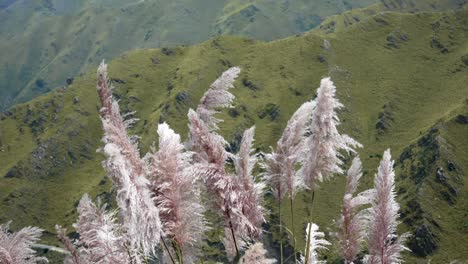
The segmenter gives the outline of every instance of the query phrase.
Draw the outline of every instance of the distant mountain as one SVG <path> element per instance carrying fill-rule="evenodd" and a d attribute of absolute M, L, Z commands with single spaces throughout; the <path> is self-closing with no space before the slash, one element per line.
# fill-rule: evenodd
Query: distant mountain
<path fill-rule="evenodd" d="M 404 256 L 408 263 L 448 263 L 467 260 L 468 231 L 466 213 L 468 209 L 468 145 L 466 141 L 468 129 L 468 9 L 435 13 L 423 12 L 412 14 L 396 12 L 375 12 L 374 8 L 357 10 L 327 20 L 314 31 L 271 42 L 255 41 L 237 37 L 220 36 L 194 46 L 157 49 L 143 49 L 125 53 L 110 63 L 110 75 L 116 87 L 115 92 L 123 112 L 135 111 L 139 121 L 131 131 L 141 136 L 141 147 L 145 152 L 154 140 L 156 124 L 165 121 L 183 136 L 187 134 L 187 110 L 194 107 L 211 82 L 224 70 L 233 65 L 241 66 L 243 70 L 232 91 L 236 96 L 234 108 L 223 111 L 219 116 L 226 121 L 221 124 L 221 132 L 231 144 L 231 148 L 236 149 L 241 131 L 256 123 L 256 147 L 266 151 L 276 142 L 288 118 L 300 104 L 312 98 L 321 77 L 331 76 L 338 88 L 338 96 L 346 107 L 340 114 L 342 124 L 340 130 L 354 137 L 365 146 L 359 153 L 364 163 L 363 188 L 370 186 L 382 152 L 389 146 L 396 161 L 398 200 L 401 204 L 402 228 L 412 233 L 408 245 L 412 251 Z M 55 244 L 53 227 L 57 222 L 69 225 L 76 220 L 75 206 L 84 192 L 112 202 L 113 193 L 100 163 L 104 156 L 96 152 L 103 134 L 98 116 L 98 101 L 95 89 L 95 70 L 76 78 L 65 88 L 61 88 L 4 112 L 0 118 L 0 222 L 15 220 L 13 228 L 29 225 L 38 226 L 47 230 L 45 243 Z M 326 230 L 333 230 L 344 188 L 344 177 L 337 177 L 334 181 L 322 185 L 316 194 L 314 219 Z M 297 207 L 302 224 L 293 227 L 300 234 L 307 218 L 307 203 L 300 203 Z M 207 257 L 217 255 L 216 243 L 210 243 L 214 249 L 206 251 Z M 338 260 L 331 249 L 327 260 Z M 126 38 L 108 33 L 117 40 Z M 91 58 L 90 64 L 97 65 L 97 59 Z M 303 248 L 303 241 L 298 241 L 298 248 Z M 304 201 L 301 195 L 296 201 Z"/>
<path fill-rule="evenodd" d="M 315 27 L 327 16 L 337 14 L 352 8 L 364 7 L 379 0 L 277 0 L 138 0 L 131 1 L 125 0 L 0 0 L 0 48 L 2 56 L 0 58 L 0 111 L 16 103 L 25 101 L 60 86 L 67 85 L 71 78 L 90 69 L 90 65 L 95 65 L 102 59 L 111 59 L 125 51 L 138 48 L 150 48 L 192 44 L 201 42 L 215 35 L 230 34 L 265 40 L 277 39 L 307 31 Z"/>
<path fill-rule="evenodd" d="M 1 1 L 0 2 L 0 9 L 2 9 L 6 8 L 18 0 L 3 0 Z"/>

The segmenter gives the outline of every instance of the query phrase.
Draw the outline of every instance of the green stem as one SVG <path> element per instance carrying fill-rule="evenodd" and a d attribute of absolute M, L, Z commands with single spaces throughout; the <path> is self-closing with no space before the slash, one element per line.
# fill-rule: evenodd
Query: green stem
<path fill-rule="evenodd" d="M 229 210 L 226 210 L 226 215 L 229 221 L 229 226 L 233 240 L 235 246 L 236 252 L 236 257 L 239 258 L 240 256 L 239 250 L 237 244 L 236 238 L 235 235 L 234 230 L 231 219 L 230 212 Z"/>
<path fill-rule="evenodd" d="M 231 220 L 229 220 L 229 224 L 231 232 L 231 233 L 235 247 L 236 251 L 236 257 L 239 257 L 240 255 L 239 250 L 238 248 L 236 239 L 233 227 Z"/>
<path fill-rule="evenodd" d="M 315 195 L 315 191 L 313 191 L 312 194 L 310 209 L 310 221 L 308 229 L 308 233 L 306 246 L 305 263 L 306 264 L 308 264 L 308 261 L 310 253 L 310 245 L 311 235 L 312 217 L 312 212 L 314 199 Z"/>
<path fill-rule="evenodd" d="M 170 252 L 170 251 L 163 237 L 161 235 L 161 241 L 162 241 L 164 246 L 166 250 L 166 251 L 170 257 L 171 260 L 173 264 L 177 264 L 176 263 L 171 253 Z"/>
<path fill-rule="evenodd" d="M 296 248 L 296 240 L 295 233 L 294 216 L 294 209 L 293 205 L 294 199 L 291 193 L 290 198 L 291 216 L 291 225 L 292 237 L 293 247 L 294 263 L 297 263 Z"/>
<path fill-rule="evenodd" d="M 179 264 L 183 264 L 183 257 L 182 250 L 178 243 L 174 241 L 173 242 L 173 247 L 176 253 L 176 254 Z"/>
<path fill-rule="evenodd" d="M 280 235 L 280 264 L 283 264 L 283 244 L 282 240 L 283 230 L 282 226 L 281 205 L 281 200 L 279 197 L 278 201 L 279 213 L 279 217 Z M 281 197 L 281 194 L 278 196 Z"/>

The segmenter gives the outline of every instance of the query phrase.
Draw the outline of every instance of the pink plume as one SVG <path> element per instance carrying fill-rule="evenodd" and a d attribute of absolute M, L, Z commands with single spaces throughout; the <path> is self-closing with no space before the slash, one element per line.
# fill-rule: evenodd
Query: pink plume
<path fill-rule="evenodd" d="M 156 202 L 160 210 L 160 215 L 164 230 L 167 236 L 175 241 L 182 251 L 185 261 L 190 262 L 195 262 L 203 235 L 207 228 L 203 215 L 204 209 L 200 200 L 200 190 L 197 181 L 196 169 L 192 166 L 191 161 L 193 154 L 192 152 L 184 152 L 184 147 L 180 142 L 180 136 L 173 131 L 166 123 L 159 125 L 157 130 L 159 137 L 159 151 L 147 155 L 149 173 L 153 192 L 156 196 Z"/>
<path fill-rule="evenodd" d="M 310 121 L 310 115 L 314 108 L 316 102 L 306 102 L 296 111 L 288 122 L 280 139 L 278 140 L 276 150 L 271 153 L 266 155 L 263 166 L 266 170 L 265 175 L 265 179 L 272 189 L 274 196 L 281 201 L 285 194 L 294 197 L 298 190 L 298 187 L 301 186 L 301 181 L 296 172 L 297 165 L 304 159 L 304 144 L 306 129 Z"/>
<path fill-rule="evenodd" d="M 130 259 L 126 249 L 126 240 L 120 233 L 121 228 L 120 224 L 116 223 L 115 212 L 107 212 L 104 205 L 101 207 L 96 206 L 91 200 L 86 193 L 82 198 L 78 206 L 78 210 L 79 218 L 78 222 L 74 224 L 76 230 L 80 235 L 80 239 L 78 243 L 81 246 L 79 254 L 86 257 L 84 263 L 98 263 L 102 264 L 109 263 L 114 263 L 119 264 L 130 263 Z"/>
<path fill-rule="evenodd" d="M 196 111 L 200 117 L 205 123 L 209 127 L 214 130 L 218 129 L 217 124 L 223 120 L 221 120 L 216 118 L 213 116 L 217 113 L 216 108 L 223 107 L 230 107 L 232 102 L 235 97 L 227 90 L 234 87 L 233 83 L 238 76 L 241 70 L 239 67 L 233 67 L 222 73 L 222 74 L 217 80 L 212 83 L 208 91 L 202 97 Z"/>
<path fill-rule="evenodd" d="M 346 189 L 343 200 L 343 205 L 341 217 L 338 222 L 340 228 L 338 233 L 338 237 L 340 245 L 340 252 L 346 264 L 354 263 L 353 262 L 360 251 L 361 245 L 364 239 L 365 233 L 364 227 L 367 223 L 364 217 L 366 210 L 359 211 L 359 207 L 370 203 L 375 192 L 373 189 L 363 192 L 354 197 L 353 196 L 356 191 L 359 184 L 359 180 L 362 176 L 361 167 L 361 162 L 359 157 L 355 157 L 349 170 L 348 169 Z"/>
<path fill-rule="evenodd" d="M 308 223 L 307 227 L 306 228 L 306 240 L 309 235 L 310 235 L 309 252 L 308 260 L 307 263 L 314 264 L 323 264 L 327 262 L 325 261 L 321 261 L 319 260 L 318 251 L 321 250 L 328 250 L 327 246 L 331 245 L 332 244 L 328 241 L 324 239 L 325 234 L 323 232 L 319 232 L 319 226 L 313 223 Z M 305 258 L 303 256 L 302 260 L 303 264 L 305 262 Z M 309 233 L 309 229 L 310 229 L 310 234 Z M 310 228 L 309 227 L 311 224 Z"/>
<path fill-rule="evenodd" d="M 312 113 L 312 122 L 310 128 L 310 135 L 307 139 L 305 145 L 307 149 L 307 154 L 300 172 L 307 188 L 312 189 L 316 187 L 317 183 L 322 181 L 330 177 L 336 173 L 344 173 L 340 166 L 344 163 L 340 158 L 340 151 L 343 150 L 347 152 L 355 152 L 354 148 L 363 146 L 347 135 L 340 135 L 336 127 L 340 124 L 336 111 L 344 106 L 335 98 L 336 88 L 330 78 L 321 79 L 321 84 L 317 91 L 317 97 L 315 100 L 316 104 Z"/>
<path fill-rule="evenodd" d="M 405 240 L 409 234 L 406 233 L 400 236 L 397 235 L 397 225 L 400 223 L 396 220 L 399 216 L 398 210 L 400 208 L 395 199 L 396 194 L 394 190 L 395 186 L 395 173 L 393 167 L 394 163 L 391 159 L 390 149 L 385 151 L 376 176 L 374 181 L 375 189 L 375 194 L 370 212 L 370 226 L 367 241 L 369 252 L 365 259 L 365 263 L 374 264 L 391 264 L 403 262 L 400 255 L 401 251 L 408 250 L 404 245 Z"/>
<path fill-rule="evenodd" d="M 34 264 L 42 262 L 46 263 L 49 261 L 45 258 L 36 256 L 36 252 L 33 248 L 33 245 L 39 240 L 42 233 L 42 230 L 36 227 L 26 227 L 16 232 L 12 233 L 9 230 L 9 223 L 0 225 L 0 263 L 9 264 Z"/>
<path fill-rule="evenodd" d="M 236 171 L 237 180 L 236 182 L 239 187 L 240 198 L 238 203 L 241 207 L 241 211 L 246 220 L 238 229 L 242 235 L 254 239 L 259 238 L 262 232 L 261 225 L 265 222 L 264 213 L 265 210 L 262 205 L 265 186 L 264 182 L 259 178 L 256 183 L 252 171 L 257 162 L 257 158 L 251 155 L 253 148 L 255 126 L 244 132 L 239 152 L 234 159 L 234 163 Z"/>
<path fill-rule="evenodd" d="M 268 259 L 266 256 L 267 252 L 264 248 L 263 244 L 259 242 L 256 243 L 251 245 L 246 251 L 243 257 L 240 259 L 239 264 L 272 264 L 276 263 L 276 260 L 272 259 Z"/>
<path fill-rule="evenodd" d="M 139 254 L 141 251 L 145 256 L 149 256 L 155 249 L 158 246 L 162 230 L 159 215 L 159 210 L 155 205 L 149 187 L 149 182 L 145 176 L 145 170 L 144 163 L 140 156 L 136 143 L 131 140 L 126 130 L 131 121 L 125 122 L 120 114 L 118 103 L 113 101 L 111 91 L 107 78 L 107 65 L 103 62 L 98 69 L 98 82 L 97 89 L 103 107 L 100 112 L 104 131 L 104 136 L 103 141 L 105 144 L 104 149 L 107 159 L 103 164 L 118 190 L 117 201 L 123 221 L 123 226 L 128 237 L 131 238 L 130 243 L 130 247 L 134 254 Z"/>

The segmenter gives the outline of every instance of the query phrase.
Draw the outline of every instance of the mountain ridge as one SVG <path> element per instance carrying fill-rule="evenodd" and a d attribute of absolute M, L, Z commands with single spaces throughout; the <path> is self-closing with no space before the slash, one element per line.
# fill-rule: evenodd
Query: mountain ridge
<path fill-rule="evenodd" d="M 17 0 L 0 11 L 0 39 L 0 48 L 5 54 L 0 60 L 0 109 L 4 110 L 13 104 L 25 101 L 60 86 L 66 85 L 66 80 L 89 70 L 91 66 L 104 58 L 114 58 L 124 51 L 139 48 L 156 48 L 199 43 L 217 35 L 227 33 L 268 40 L 281 38 L 308 30 L 319 23 L 326 16 L 339 13 L 349 8 L 362 7 L 379 0 L 353 0 L 347 6 L 336 5 L 340 0 L 310 2 L 302 0 L 292 2 L 288 0 L 273 2 L 266 0 L 246 0 L 216 1 L 212 0 L 182 1 L 148 0 L 134 2 L 101 0 L 97 1 L 83 0 L 72 1 L 58 0 Z"/>

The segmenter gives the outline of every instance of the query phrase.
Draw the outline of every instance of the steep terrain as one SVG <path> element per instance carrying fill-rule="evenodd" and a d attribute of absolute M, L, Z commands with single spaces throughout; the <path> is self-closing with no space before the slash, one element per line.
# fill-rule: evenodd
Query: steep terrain
<path fill-rule="evenodd" d="M 25 101 L 57 87 L 69 84 L 74 76 L 87 71 L 100 60 L 114 58 L 124 51 L 137 48 L 150 48 L 199 43 L 213 36 L 226 33 L 266 40 L 282 38 L 312 29 L 327 16 L 337 14 L 352 8 L 366 6 L 379 0 L 322 0 L 318 1 L 292 0 L 273 1 L 267 0 L 183 0 L 176 1 L 160 0 L 142 0 L 138 1 L 114 0 L 2 0 L 0 4 L 0 49 L 2 53 L 0 60 L 0 111 L 16 103 Z"/>
<path fill-rule="evenodd" d="M 408 244 L 413 252 L 405 255 L 409 263 L 449 263 L 454 260 L 468 261 L 468 202 L 467 174 L 468 170 L 468 85 L 468 9 L 453 12 L 404 14 L 392 12 L 379 12 L 362 18 L 357 22 L 329 32 L 316 31 L 272 42 L 254 41 L 236 37 L 218 37 L 195 46 L 131 51 L 123 54 L 110 64 L 110 74 L 116 87 L 115 93 L 124 112 L 135 111 L 139 121 L 131 132 L 142 136 L 141 148 L 145 152 L 154 138 L 157 123 L 166 121 L 182 135 L 187 135 L 186 114 L 189 107 L 194 107 L 211 82 L 224 70 L 234 64 L 244 69 L 232 91 L 237 97 L 234 108 L 223 111 L 222 133 L 235 149 L 241 130 L 257 124 L 256 147 L 265 151 L 277 140 L 288 118 L 300 104 L 312 98 L 321 77 L 331 76 L 338 88 L 339 97 L 346 107 L 340 115 L 343 125 L 339 128 L 359 140 L 365 147 L 359 151 L 364 163 L 363 188 L 370 185 L 382 152 L 389 146 L 396 161 L 398 198 L 402 206 L 403 228 L 414 234 Z M 95 90 L 95 72 L 91 72 L 75 79 L 66 89 L 61 88 L 3 113 L 0 122 L 0 222 L 14 219 L 14 227 L 37 225 L 49 231 L 45 237 L 47 243 L 53 243 L 53 227 L 56 223 L 71 224 L 76 218 L 75 205 L 84 192 L 112 201 L 109 183 L 99 163 L 104 157 L 95 151 L 100 145 L 101 129 L 97 111 L 98 101 Z M 338 216 L 343 190 L 343 176 L 323 185 L 317 193 L 313 210 L 318 224 L 327 232 L 335 230 L 332 220 Z M 294 227 L 297 234 L 303 234 L 308 208 L 304 194 L 297 199 L 296 211 L 302 223 Z M 336 252 L 332 249 L 326 256 L 332 261 L 336 260 Z M 216 246 L 210 248 L 207 255 L 217 255 Z M 284 205 L 286 216 L 289 207 Z"/>

